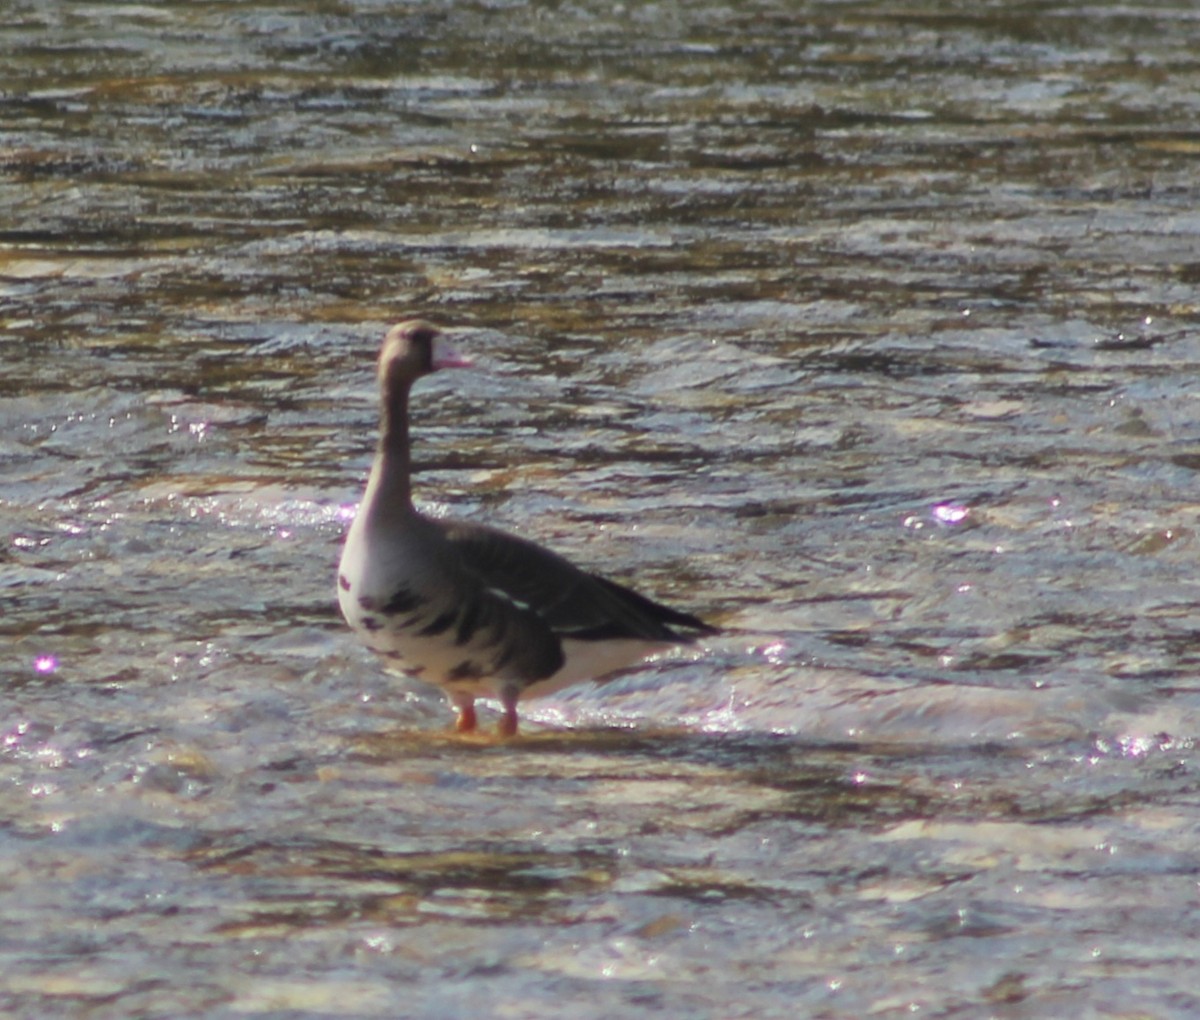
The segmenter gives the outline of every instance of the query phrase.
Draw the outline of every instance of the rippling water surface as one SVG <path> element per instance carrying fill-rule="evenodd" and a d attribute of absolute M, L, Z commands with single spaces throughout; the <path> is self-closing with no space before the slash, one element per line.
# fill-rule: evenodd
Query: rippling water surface
<path fill-rule="evenodd" d="M 0 633 L 0 1011 L 16 1017 L 343 1016 L 368 1017 L 1195 1017 L 1200 813 L 1193 741 L 1200 729 L 1197 553 L 1200 20 L 1191 4 L 563 3 L 17 3 L 0 12 Z M 439 695 L 385 675 L 337 618 L 331 572 L 369 460 L 375 423 L 372 359 L 385 326 L 414 313 L 447 325 L 478 368 L 422 382 L 415 401 L 420 494 L 428 508 L 501 524 L 723 625 L 707 648 L 530 706 L 527 736 L 507 746 L 454 739 Z"/>

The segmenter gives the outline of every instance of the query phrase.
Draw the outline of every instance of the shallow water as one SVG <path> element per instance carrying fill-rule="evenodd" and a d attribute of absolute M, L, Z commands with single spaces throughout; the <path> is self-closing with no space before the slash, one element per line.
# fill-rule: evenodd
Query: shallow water
<path fill-rule="evenodd" d="M 0 694 L 0 1010 L 17 1017 L 193 1016 L 1190 1017 L 1196 1014 L 1198 782 L 1196 423 L 1200 22 L 1189 5 L 693 4 L 362 3 L 9 5 L 0 19 L 0 494 L 3 661 Z M 337 618 L 331 573 L 369 461 L 375 418 L 372 359 L 386 324 L 416 312 L 446 324 L 479 367 L 422 382 L 414 403 L 424 505 L 514 529 L 725 627 L 704 649 L 529 706 L 525 738 L 506 746 L 448 737 L 449 711 L 436 693 L 384 675 Z"/>

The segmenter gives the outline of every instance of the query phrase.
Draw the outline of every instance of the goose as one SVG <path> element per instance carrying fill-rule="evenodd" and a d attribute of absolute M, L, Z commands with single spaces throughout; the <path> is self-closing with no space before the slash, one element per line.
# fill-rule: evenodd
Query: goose
<path fill-rule="evenodd" d="M 517 735 L 519 701 L 552 693 L 583 680 L 600 678 L 678 644 L 690 644 L 718 630 L 691 614 L 668 607 L 604 577 L 580 569 L 561 556 L 533 542 L 483 524 L 422 514 L 413 504 L 408 409 L 411 386 L 420 378 L 435 371 L 472 366 L 435 325 L 419 319 L 395 324 L 385 336 L 377 364 L 381 403 L 379 438 L 365 490 L 345 540 L 337 574 L 337 594 L 342 615 L 365 644 L 384 659 L 386 668 L 443 688 L 457 713 L 456 729 L 463 734 L 477 730 L 476 698 L 496 699 L 503 709 L 498 729 L 501 738 Z"/>

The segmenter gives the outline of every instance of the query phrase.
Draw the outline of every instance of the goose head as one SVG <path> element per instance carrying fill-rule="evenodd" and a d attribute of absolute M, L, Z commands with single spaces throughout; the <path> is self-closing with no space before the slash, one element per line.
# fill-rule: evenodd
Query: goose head
<path fill-rule="evenodd" d="M 406 387 L 422 376 L 441 369 L 469 367 L 472 362 L 456 350 L 437 327 L 424 320 L 409 320 L 393 326 L 386 334 L 379 357 L 378 374 L 381 387 L 385 392 L 400 386 Z"/>

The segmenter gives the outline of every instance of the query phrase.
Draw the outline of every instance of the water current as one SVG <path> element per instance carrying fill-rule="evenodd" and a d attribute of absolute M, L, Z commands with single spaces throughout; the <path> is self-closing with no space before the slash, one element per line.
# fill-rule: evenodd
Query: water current
<path fill-rule="evenodd" d="M 1194 4 L 739 1 L 642 4 L 497 0 L 71 3 L 11 0 L 0 12 L 0 1012 L 13 1017 L 817 1018 L 1191 1018 L 1200 1013 L 1200 795 L 1194 741 L 1199 731 L 1200 17 Z M 373 359 L 386 326 L 416 313 L 444 325 L 477 366 L 422 381 L 414 398 L 418 495 L 425 509 L 502 525 L 723 627 L 711 642 L 529 706 L 524 737 L 509 744 L 455 739 L 439 693 L 384 673 L 338 618 L 332 572 L 370 460 L 376 420 Z"/>

